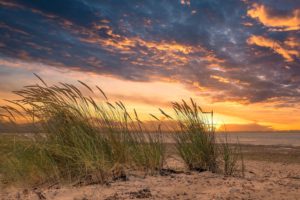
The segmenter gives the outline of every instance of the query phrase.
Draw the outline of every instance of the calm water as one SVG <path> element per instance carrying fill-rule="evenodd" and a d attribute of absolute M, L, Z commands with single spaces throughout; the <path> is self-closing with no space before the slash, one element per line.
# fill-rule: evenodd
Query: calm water
<path fill-rule="evenodd" d="M 293 133 L 267 132 L 257 132 L 241 133 L 235 132 L 237 133 L 227 133 L 227 138 L 229 143 L 237 143 L 238 140 L 240 144 L 261 145 L 270 145 L 289 146 L 300 147 L 300 132 L 298 133 Z M 226 135 L 221 133 L 217 133 L 216 136 L 218 142 L 221 142 L 225 140 Z M 175 142 L 170 135 L 171 134 L 165 134 L 164 137 L 165 142 L 169 143 L 173 143 Z"/>
<path fill-rule="evenodd" d="M 236 138 L 238 137 L 240 143 L 243 144 L 264 145 L 271 145 L 292 146 L 300 146 L 300 132 L 298 133 L 286 133 L 274 132 L 266 133 L 268 132 L 261 133 L 257 133 L 253 132 L 255 133 L 229 133 L 227 134 L 230 140 L 230 142 L 236 142 L 237 140 Z M 224 134 L 217 134 L 217 138 L 224 138 Z"/>

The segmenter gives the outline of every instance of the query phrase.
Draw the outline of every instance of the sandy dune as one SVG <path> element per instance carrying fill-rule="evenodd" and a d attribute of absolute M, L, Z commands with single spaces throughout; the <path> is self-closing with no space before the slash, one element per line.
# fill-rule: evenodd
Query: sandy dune
<path fill-rule="evenodd" d="M 89 200 L 104 199 L 108 200 L 129 199 L 220 199 L 276 199 L 281 200 L 285 199 L 289 200 L 296 199 L 300 199 L 300 164 L 289 164 L 260 161 L 247 160 L 246 163 L 247 168 L 245 178 L 235 177 L 224 177 L 223 175 L 206 172 L 199 173 L 195 172 L 188 172 L 174 173 L 163 176 L 147 176 L 146 178 L 141 175 L 130 175 L 128 181 L 116 181 L 106 185 L 92 185 L 77 187 L 68 186 L 61 187 L 56 185 L 50 188 L 31 190 L 25 189 L 7 188 L 1 192 L 3 200 L 12 199 L 51 199 L 56 200 L 60 199 L 65 200 Z M 184 170 L 184 166 L 178 161 L 171 160 L 169 167 L 179 170 Z"/>

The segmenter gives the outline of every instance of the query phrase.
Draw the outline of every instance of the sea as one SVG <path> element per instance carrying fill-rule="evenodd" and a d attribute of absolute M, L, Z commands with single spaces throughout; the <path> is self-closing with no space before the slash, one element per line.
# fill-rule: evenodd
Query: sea
<path fill-rule="evenodd" d="M 282 146 L 287 146 L 300 147 L 300 132 L 227 132 L 226 134 L 224 133 L 216 133 L 216 141 L 219 143 L 223 143 L 226 139 L 227 137 L 227 142 L 236 144 L 236 143 L 248 145 L 261 145 Z M 167 143 L 173 143 L 175 142 L 171 134 L 167 133 L 163 135 L 164 141 Z"/>
<path fill-rule="evenodd" d="M 216 133 L 216 138 L 217 142 L 224 142 L 227 136 L 227 142 L 230 143 L 236 143 L 252 145 L 264 145 L 283 146 L 287 146 L 300 147 L 300 132 L 230 132 L 226 133 Z M 167 143 L 173 143 L 175 142 L 172 136 L 172 134 L 167 133 L 163 133 L 163 140 Z M 24 134 L 19 134 L 31 138 L 34 135 L 31 133 L 22 133 Z M 10 135 L 12 134 L 6 133 L 0 133 L 0 137 L 2 135 Z"/>
<path fill-rule="evenodd" d="M 300 132 L 241 132 L 243 133 L 236 132 L 233 132 L 229 133 L 217 133 L 217 139 L 222 140 L 227 137 L 229 143 L 234 143 L 239 142 L 240 144 L 261 145 L 266 145 L 287 146 L 291 146 L 300 147 Z"/>

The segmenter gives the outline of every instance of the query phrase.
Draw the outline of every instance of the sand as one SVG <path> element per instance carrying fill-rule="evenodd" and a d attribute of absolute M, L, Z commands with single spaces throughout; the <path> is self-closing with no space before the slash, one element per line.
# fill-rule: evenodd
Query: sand
<path fill-rule="evenodd" d="M 5 200 L 12 199 L 37 200 L 41 199 L 66 200 L 96 200 L 100 199 L 107 200 L 130 199 L 214 199 L 218 200 L 225 199 L 270 199 L 287 200 L 300 199 L 300 162 L 278 162 L 249 159 L 245 160 L 246 168 L 245 177 L 226 177 L 221 174 L 216 174 L 209 172 L 191 172 L 187 171 L 183 163 L 177 159 L 171 158 L 167 160 L 167 167 L 174 169 L 177 173 L 172 173 L 161 176 L 144 176 L 138 173 L 131 173 L 127 181 L 118 180 L 105 185 L 98 185 L 100 184 L 82 186 L 78 187 L 53 185 L 52 187 L 46 187 L 34 189 L 14 188 L 6 188 L 1 191 L 1 199 Z"/>

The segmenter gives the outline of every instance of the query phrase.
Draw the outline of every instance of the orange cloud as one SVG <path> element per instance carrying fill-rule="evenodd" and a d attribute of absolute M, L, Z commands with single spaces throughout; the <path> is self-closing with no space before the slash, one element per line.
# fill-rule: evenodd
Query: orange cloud
<path fill-rule="evenodd" d="M 253 4 L 252 8 L 247 11 L 247 15 L 253 18 L 258 20 L 263 24 L 266 26 L 274 28 L 277 28 L 273 30 L 282 31 L 299 30 L 300 28 L 300 9 L 297 9 L 293 10 L 291 14 L 287 16 L 273 16 L 265 5 L 258 4 L 254 3 L 256 4 Z"/>
<path fill-rule="evenodd" d="M 120 51 L 124 53 L 128 53 L 135 54 L 136 52 L 135 48 L 144 47 L 144 50 L 140 49 L 139 53 L 146 55 L 149 53 L 145 49 L 149 51 L 153 52 L 152 59 L 143 60 L 142 58 L 132 61 L 132 64 L 139 65 L 139 64 L 144 65 L 160 66 L 165 66 L 165 64 L 176 65 L 178 66 L 183 65 L 189 62 L 189 60 L 186 56 L 194 52 L 202 52 L 205 50 L 200 47 L 195 47 L 190 45 L 180 44 L 174 41 L 170 42 L 162 41 L 159 42 L 155 41 L 146 41 L 139 37 L 124 37 L 114 33 L 112 29 L 107 25 L 95 25 L 94 28 L 98 30 L 102 29 L 106 31 L 106 34 L 110 36 L 109 38 L 103 38 L 99 36 L 93 32 L 89 32 L 89 37 L 80 39 L 83 41 L 89 43 L 98 44 L 110 51 L 115 52 L 116 50 Z"/>
<path fill-rule="evenodd" d="M 81 26 L 78 26 L 70 21 L 65 19 L 60 19 L 52 15 L 45 14 L 35 10 L 31 10 L 34 12 L 42 15 L 50 20 L 54 20 L 58 23 L 65 29 L 76 35 L 81 35 L 80 41 L 97 45 L 112 53 L 119 52 L 125 55 L 119 59 L 124 60 L 130 60 L 130 63 L 134 65 L 159 67 L 163 68 L 170 69 L 187 65 L 189 62 L 194 61 L 201 63 L 205 63 L 207 67 L 223 71 L 224 69 L 221 65 L 225 61 L 217 57 L 214 52 L 200 45 L 194 45 L 179 43 L 175 41 L 166 41 L 164 40 L 160 41 L 146 40 L 138 36 L 130 37 L 124 36 L 117 34 L 109 24 L 111 22 L 107 20 L 103 20 L 93 23 L 92 28 L 85 28 Z M 96 59 L 91 58 L 89 62 L 96 65 L 101 64 Z M 104 37 L 99 36 L 99 29 L 108 36 Z M 188 0 L 184 0 L 182 4 L 188 5 L 190 4 Z M 37 49 L 42 48 L 32 44 L 28 44 Z M 148 56 L 148 59 L 143 57 Z M 143 56 L 139 56 L 140 53 Z M 64 56 L 68 57 L 70 56 L 66 55 Z M 59 66 L 59 63 L 55 64 Z"/>
<path fill-rule="evenodd" d="M 210 77 L 218 81 L 219 82 L 227 84 L 236 85 L 234 86 L 240 87 L 249 86 L 249 83 L 240 81 L 240 80 L 226 78 L 219 76 L 215 75 L 211 75 Z"/>
<path fill-rule="evenodd" d="M 275 131 L 269 126 L 264 126 L 259 124 L 253 123 L 249 124 L 231 124 L 221 125 L 218 129 L 218 131 L 238 132 L 251 131 Z"/>
<path fill-rule="evenodd" d="M 271 49 L 275 52 L 282 56 L 287 62 L 291 62 L 294 61 L 293 55 L 294 56 L 300 57 L 300 53 L 297 51 L 284 46 L 284 45 L 277 41 L 261 36 L 252 35 L 249 39 L 248 37 L 247 43 L 251 45 L 255 45 L 263 47 L 266 47 Z"/>
<path fill-rule="evenodd" d="M 248 27 L 250 27 L 254 25 L 250 22 L 245 22 L 241 24 Z"/>
<path fill-rule="evenodd" d="M 207 111 L 214 110 L 214 124 L 218 127 L 224 124 L 258 124 L 270 127 L 276 130 L 293 130 L 300 129 L 300 116 L 292 113 L 300 113 L 300 108 L 297 104 L 295 107 L 287 107 L 278 109 L 277 105 L 286 102 L 285 100 L 270 100 L 264 103 L 246 104 L 242 104 L 234 100 L 225 102 L 221 101 L 217 102 L 211 99 L 210 95 L 219 92 L 209 88 L 203 87 L 197 82 L 190 83 L 198 90 L 189 89 L 189 85 L 185 85 L 181 82 L 170 79 L 157 82 L 142 82 L 125 80 L 115 76 L 109 75 L 101 75 L 91 72 L 89 73 L 78 70 L 58 68 L 49 65 L 12 60 L 6 61 L 2 59 L 0 65 L 7 68 L 17 68 L 15 77 L 12 81 L 10 77 L 3 75 L 0 79 L 0 97 L 3 99 L 17 99 L 19 98 L 7 91 L 20 89 L 24 85 L 29 85 L 39 82 L 33 75 L 26 76 L 22 73 L 19 73 L 20 69 L 32 71 L 37 73 L 50 85 L 62 82 L 72 83 L 76 85 L 78 80 L 85 82 L 90 86 L 94 88 L 95 84 L 101 87 L 111 101 L 122 100 L 131 112 L 134 107 L 139 112 L 139 116 L 143 120 L 151 119 L 149 112 L 161 118 L 161 114 L 157 108 L 161 107 L 169 114 L 173 114 L 168 102 L 177 101 L 183 99 L 187 100 L 190 96 L 197 102 Z M 227 125 L 227 131 L 240 130 L 248 130 L 252 127 L 231 127 Z M 95 97 L 92 93 L 92 97 L 99 101 L 103 100 L 99 93 L 95 93 Z M 225 76 L 231 84 L 238 84 L 238 80 L 230 79 Z M 5 102 L 0 100 L 0 105 L 5 105 Z M 202 92 L 197 94 L 200 90 Z"/>
<path fill-rule="evenodd" d="M 229 79 L 221 77 L 222 76 L 211 75 L 210 77 L 217 80 L 218 81 L 224 83 L 230 83 Z"/>
<path fill-rule="evenodd" d="M 115 33 L 109 25 L 107 23 L 99 25 L 94 24 L 94 29 L 88 30 L 84 29 L 78 30 L 82 33 L 89 36 L 87 37 L 81 38 L 81 41 L 98 45 L 107 50 L 112 52 L 119 51 L 123 53 L 128 54 L 134 55 L 138 53 L 144 55 L 151 56 L 151 59 L 147 58 L 139 57 L 130 62 L 135 65 L 147 65 L 157 67 L 171 68 L 176 67 L 183 66 L 187 64 L 192 60 L 196 60 L 200 62 L 205 62 L 208 67 L 220 67 L 220 64 L 224 62 L 224 60 L 220 59 L 211 51 L 199 45 L 196 46 L 192 45 L 179 43 L 175 41 L 153 41 L 145 40 L 140 37 L 126 37 Z M 109 37 L 104 38 L 99 36 L 96 32 L 100 29 L 103 30 Z M 121 58 L 125 60 L 128 58 Z M 199 54 L 196 56 L 194 55 Z"/>
<path fill-rule="evenodd" d="M 298 40 L 294 37 L 289 37 L 285 42 L 284 40 L 284 44 L 292 48 L 300 47 L 300 41 Z"/>

